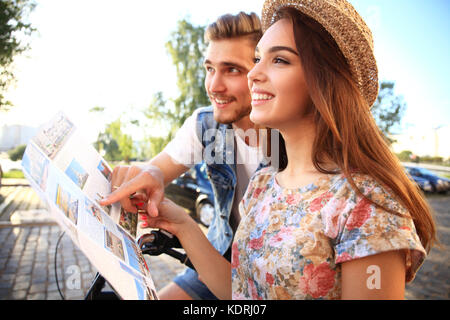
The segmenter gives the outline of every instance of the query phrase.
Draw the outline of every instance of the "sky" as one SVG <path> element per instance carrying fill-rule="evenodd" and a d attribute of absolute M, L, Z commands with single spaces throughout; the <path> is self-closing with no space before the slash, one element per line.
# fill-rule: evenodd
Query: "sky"
<path fill-rule="evenodd" d="M 28 19 L 38 31 L 30 40 L 31 50 L 15 60 L 16 84 L 9 89 L 7 96 L 16 106 L 7 113 L 0 113 L 0 125 L 22 124 L 36 127 L 51 118 L 57 111 L 62 110 L 84 131 L 86 138 L 93 141 L 106 124 L 120 116 L 125 117 L 138 114 L 149 105 L 154 93 L 162 91 L 166 98 L 175 98 L 177 94 L 175 69 L 165 48 L 166 44 L 179 19 L 186 18 L 195 25 L 207 25 L 224 13 L 236 13 L 240 11 L 261 13 L 263 0 L 229 0 L 225 1 L 207 0 L 175 0 L 158 2 L 147 0 L 36 0 L 37 6 Z M 354 6 L 372 30 L 380 80 L 395 81 L 396 94 L 403 96 L 407 106 L 400 131 L 405 132 L 450 125 L 450 82 L 447 78 L 450 73 L 448 54 L 450 50 L 450 0 L 349 0 Z M 103 116 L 91 114 L 88 110 L 96 106 L 104 107 L 107 111 Z"/>

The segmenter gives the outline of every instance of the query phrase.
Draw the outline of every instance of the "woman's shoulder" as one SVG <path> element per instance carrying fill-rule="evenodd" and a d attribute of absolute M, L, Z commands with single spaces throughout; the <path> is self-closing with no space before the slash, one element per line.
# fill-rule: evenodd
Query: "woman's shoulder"
<path fill-rule="evenodd" d="M 398 200 L 397 197 L 391 189 L 387 186 L 368 174 L 353 172 L 351 174 L 351 178 L 360 193 L 356 191 L 354 187 L 351 185 L 349 177 L 342 175 L 340 179 L 334 184 L 335 194 L 346 194 L 348 198 L 352 199 L 356 202 L 360 202 L 363 198 L 361 194 L 378 204 L 384 207 L 397 211 L 404 211 L 404 209 Z"/>

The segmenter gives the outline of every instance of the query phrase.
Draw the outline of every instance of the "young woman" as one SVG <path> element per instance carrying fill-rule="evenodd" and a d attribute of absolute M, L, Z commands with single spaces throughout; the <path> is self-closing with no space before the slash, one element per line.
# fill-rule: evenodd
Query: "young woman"
<path fill-rule="evenodd" d="M 256 49 L 256 65 L 248 74 L 252 98 L 251 120 L 255 123 L 279 130 L 283 137 L 280 148 L 280 168 L 269 167 L 258 171 L 252 178 L 240 207 L 241 221 L 234 239 L 231 265 L 210 246 L 196 225 L 170 201 L 163 201 L 159 217 L 150 219 L 150 225 L 166 229 L 177 235 L 205 284 L 220 298 L 251 299 L 404 299 L 405 282 L 412 280 L 436 238 L 435 226 L 429 207 L 419 191 L 409 180 L 398 161 L 389 150 L 370 113 L 370 107 L 376 99 L 378 87 L 377 72 L 370 31 L 351 5 L 342 0 L 322 0 L 272 1 L 266 0 L 262 16 L 265 32 Z"/>

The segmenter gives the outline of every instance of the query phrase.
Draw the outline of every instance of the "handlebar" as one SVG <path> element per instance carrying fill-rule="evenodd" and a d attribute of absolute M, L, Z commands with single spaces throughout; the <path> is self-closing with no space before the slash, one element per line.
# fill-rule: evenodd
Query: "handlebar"
<path fill-rule="evenodd" d="M 169 255 L 177 259 L 182 263 L 194 270 L 195 269 L 191 262 L 188 258 L 187 255 L 173 249 L 174 248 L 182 248 L 181 244 L 176 236 L 164 230 L 160 229 L 158 230 L 154 230 L 149 233 L 144 235 L 139 238 L 138 243 L 140 247 L 143 254 L 147 254 L 152 256 L 156 256 L 164 253 Z"/>

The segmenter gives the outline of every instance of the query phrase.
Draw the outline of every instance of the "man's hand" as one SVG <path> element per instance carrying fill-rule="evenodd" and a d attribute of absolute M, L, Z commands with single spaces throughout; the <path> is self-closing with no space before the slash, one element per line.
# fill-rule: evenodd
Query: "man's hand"
<path fill-rule="evenodd" d="M 144 166 L 118 166 L 114 168 L 111 181 L 111 194 L 100 202 L 100 205 L 105 206 L 120 201 L 122 207 L 127 211 L 137 213 L 137 207 L 146 208 L 147 213 L 152 217 L 158 217 L 158 207 L 164 196 L 164 177 L 162 172 L 158 167 L 150 165 Z"/>

